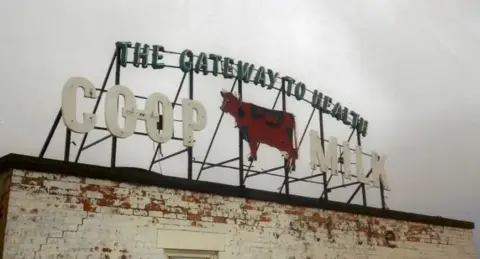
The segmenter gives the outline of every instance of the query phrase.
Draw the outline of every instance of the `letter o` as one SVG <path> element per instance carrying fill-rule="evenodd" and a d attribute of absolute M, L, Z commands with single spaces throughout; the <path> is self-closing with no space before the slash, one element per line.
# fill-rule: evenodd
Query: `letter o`
<path fill-rule="evenodd" d="M 146 115 L 145 120 L 145 126 L 148 136 L 155 142 L 160 143 L 164 143 L 170 140 L 173 136 L 173 110 L 172 105 L 167 96 L 160 93 L 155 93 L 150 95 L 147 99 L 145 107 L 145 111 Z M 158 119 L 159 114 L 157 110 L 159 102 L 162 106 L 162 117 L 163 127 L 162 131 L 158 131 L 157 125 L 159 118 Z"/>
<path fill-rule="evenodd" d="M 136 126 L 137 119 L 135 114 L 136 110 L 136 100 L 134 95 L 132 91 L 126 87 L 121 85 L 115 85 L 107 92 L 105 104 L 105 120 L 107 128 L 113 136 L 121 138 L 126 138 L 134 134 Z M 118 119 L 119 105 L 119 96 L 123 96 L 125 100 L 124 107 L 122 110 L 122 115 L 125 119 L 124 128 L 120 127 Z"/>

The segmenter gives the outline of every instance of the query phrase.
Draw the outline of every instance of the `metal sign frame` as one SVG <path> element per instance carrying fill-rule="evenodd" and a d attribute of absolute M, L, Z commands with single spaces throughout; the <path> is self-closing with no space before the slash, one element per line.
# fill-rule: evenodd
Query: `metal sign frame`
<path fill-rule="evenodd" d="M 147 170 L 151 171 L 154 164 L 161 162 L 178 155 L 187 152 L 188 169 L 186 177 L 190 180 L 200 180 L 203 172 L 209 169 L 217 167 L 238 171 L 238 188 L 245 188 L 247 179 L 260 175 L 266 175 L 283 178 L 283 183 L 278 189 L 281 194 L 290 195 L 290 184 L 297 182 L 306 182 L 320 185 L 324 188 L 319 199 L 328 200 L 331 191 L 349 186 L 357 186 L 346 203 L 351 203 L 358 193 L 361 192 L 363 206 L 367 206 L 367 200 L 366 185 L 358 181 L 334 186 L 329 185 L 333 175 L 331 173 L 327 178 L 327 173 L 323 172 L 300 178 L 291 176 L 285 158 L 282 165 L 265 170 L 257 170 L 251 169 L 254 161 L 245 163 L 244 159 L 243 144 L 239 129 L 238 142 L 238 156 L 221 162 L 213 163 L 207 161 L 224 116 L 223 110 L 217 123 L 204 157 L 203 161 L 196 161 L 193 156 L 193 147 L 187 147 L 158 159 L 155 159 L 162 146 L 158 143 Z M 72 132 L 67 127 L 65 135 L 64 161 L 78 163 L 82 152 L 106 140 L 111 138 L 111 153 L 110 164 L 112 168 L 116 167 L 117 137 L 109 134 L 86 145 L 88 133 L 84 134 L 74 161 L 70 161 L 71 136 Z M 93 109 L 93 115 L 97 112 L 103 94 L 107 92 L 106 85 L 114 69 L 115 85 L 120 84 L 122 66 L 121 61 L 122 50 L 118 43 L 111 60 L 101 88 L 96 88 L 99 94 Z M 324 125 L 323 121 L 324 113 L 321 109 L 313 107 L 308 120 L 301 135 L 298 148 L 302 145 L 306 133 L 310 126 L 313 116 L 317 114 L 319 121 L 319 129 L 322 148 L 325 149 L 325 142 L 329 142 L 324 138 Z M 172 104 L 173 108 L 179 106 L 178 99 L 188 75 L 188 99 L 194 99 L 194 81 L 195 75 L 193 65 L 189 72 L 184 72 Z M 62 117 L 61 108 L 57 114 L 40 152 L 39 157 L 44 157 L 54 134 Z M 278 93 L 271 108 L 275 109 L 280 99 L 282 111 L 287 111 L 286 102 L 285 81 L 282 80 L 281 88 L 275 87 Z M 234 77 L 230 92 L 236 89 L 241 101 L 243 96 L 242 89 L 242 81 Z M 354 126 L 348 138 L 349 142 L 355 134 L 358 147 L 362 145 L 362 135 Z M 381 209 L 387 209 L 383 185 L 380 180 L 380 187 Z M 193 167 L 194 163 L 202 165 L 199 171 L 194 177 Z M 181 55 L 181 53 L 162 49 L 162 53 Z M 343 153 L 340 153 L 340 173 L 342 174 Z M 108 132 L 106 128 L 95 126 L 94 129 Z M 179 66 L 165 65 L 165 68 L 180 68 Z M 135 132 L 135 135 L 147 136 L 147 133 Z M 226 165 L 238 160 L 238 166 Z M 365 176 L 371 176 L 372 170 L 371 168 Z M 139 100 L 147 97 L 135 95 Z M 283 170 L 283 174 L 273 173 L 279 170 Z M 175 137 L 171 139 L 182 141 L 182 138 Z M 314 181 L 313 178 L 321 178 L 321 181 Z M 364 156 L 370 157 L 370 154 L 363 153 Z M 129 65 L 134 62 L 125 62 Z M 340 152 L 342 147 L 338 145 Z"/>

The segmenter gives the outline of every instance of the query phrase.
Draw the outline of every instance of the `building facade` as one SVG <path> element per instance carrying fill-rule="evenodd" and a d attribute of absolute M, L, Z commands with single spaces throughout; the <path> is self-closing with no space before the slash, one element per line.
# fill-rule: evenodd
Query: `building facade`
<path fill-rule="evenodd" d="M 279 259 L 397 258 L 408 259 L 475 258 L 473 240 L 473 223 L 442 218 L 359 206 L 296 196 L 268 192 L 165 176 L 134 168 L 119 168 L 113 169 L 89 165 L 76 164 L 17 155 L 9 155 L 0 159 L 2 204 L 1 233 L 4 259 L 29 258 L 41 259 L 52 258 L 150 259 L 173 258 L 260 259 L 272 258 Z"/>

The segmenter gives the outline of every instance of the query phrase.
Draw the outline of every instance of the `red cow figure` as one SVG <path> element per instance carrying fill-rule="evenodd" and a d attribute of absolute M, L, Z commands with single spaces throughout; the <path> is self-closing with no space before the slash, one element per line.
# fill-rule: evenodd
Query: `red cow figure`
<path fill-rule="evenodd" d="M 291 167 L 292 171 L 295 171 L 295 162 L 298 157 L 298 151 L 295 120 L 294 116 L 290 113 L 282 111 L 268 109 L 249 103 L 240 101 L 232 92 L 221 91 L 221 95 L 223 99 L 221 110 L 233 116 L 240 130 L 242 139 L 248 142 L 250 149 L 249 161 L 257 160 L 257 154 L 258 144 L 262 143 L 278 149 L 284 155 L 287 160 L 287 165 Z"/>

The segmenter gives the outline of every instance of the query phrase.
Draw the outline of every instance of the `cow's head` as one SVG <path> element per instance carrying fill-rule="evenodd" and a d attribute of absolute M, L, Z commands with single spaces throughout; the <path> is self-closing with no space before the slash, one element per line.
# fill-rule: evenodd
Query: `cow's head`
<path fill-rule="evenodd" d="M 222 106 L 220 107 L 223 112 L 229 113 L 235 116 L 238 112 L 238 110 L 240 106 L 240 102 L 239 100 L 233 93 L 225 91 L 221 91 L 221 93 L 220 93 L 223 99 Z"/>

